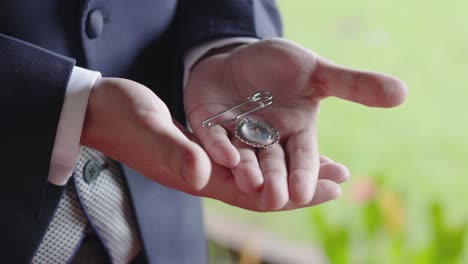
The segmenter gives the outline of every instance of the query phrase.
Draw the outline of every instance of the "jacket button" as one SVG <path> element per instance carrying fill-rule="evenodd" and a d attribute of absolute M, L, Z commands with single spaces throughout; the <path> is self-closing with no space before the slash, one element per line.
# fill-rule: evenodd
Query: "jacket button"
<path fill-rule="evenodd" d="M 89 184 L 95 181 L 99 176 L 102 170 L 102 168 L 98 162 L 94 160 L 89 160 L 85 165 L 83 169 L 83 177 L 85 182 Z"/>
<path fill-rule="evenodd" d="M 104 16 L 103 14 L 100 10 L 96 9 L 91 11 L 88 15 L 86 23 L 86 30 L 87 36 L 91 39 L 98 38 L 96 37 L 100 36 L 103 30 L 104 22 Z"/>

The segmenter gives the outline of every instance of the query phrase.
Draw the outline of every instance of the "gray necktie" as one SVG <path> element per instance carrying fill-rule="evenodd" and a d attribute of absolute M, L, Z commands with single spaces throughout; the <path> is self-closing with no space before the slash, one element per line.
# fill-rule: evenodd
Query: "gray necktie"
<path fill-rule="evenodd" d="M 126 187 L 120 174 L 119 164 L 91 148 L 83 148 L 75 168 L 75 172 L 72 178 L 73 183 L 69 183 L 43 239 L 33 259 L 33 263 L 65 263 L 71 259 L 79 246 L 86 232 L 86 227 L 89 223 L 98 235 L 107 251 L 113 263 L 129 263 L 141 250 L 141 244 L 138 237 L 136 226 L 129 203 L 129 199 Z"/>

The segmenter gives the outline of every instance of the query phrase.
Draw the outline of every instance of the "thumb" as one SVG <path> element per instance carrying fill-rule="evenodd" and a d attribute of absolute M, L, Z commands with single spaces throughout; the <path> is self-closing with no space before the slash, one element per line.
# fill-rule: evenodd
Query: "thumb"
<path fill-rule="evenodd" d="M 165 164 L 169 170 L 181 176 L 191 189 L 199 190 L 207 185 L 211 172 L 211 163 L 209 158 L 205 151 L 196 143 L 192 141 L 188 138 L 191 134 L 183 127 L 179 124 L 172 123 L 163 129 L 159 126 L 152 131 L 155 135 L 156 145 L 159 150 L 157 153 L 158 157 L 156 157 L 159 163 Z"/>
<path fill-rule="evenodd" d="M 168 187 L 188 192 L 202 188 L 207 184 L 211 171 L 211 163 L 203 149 L 189 139 L 182 131 L 186 132 L 184 128 L 178 128 L 173 122 L 169 111 L 163 101 L 158 98 L 150 89 L 138 83 L 129 80 L 112 78 L 104 78 L 97 81 L 90 97 L 88 104 L 81 142 L 83 144 L 96 149 L 134 169 L 152 180 Z"/>
<path fill-rule="evenodd" d="M 400 105 L 405 99 L 407 95 L 407 85 L 402 81 L 386 74 L 362 71 L 355 70 L 340 66 L 324 58 L 317 56 L 317 63 L 311 79 L 312 81 L 311 85 L 318 90 L 318 94 L 323 97 L 334 96 L 346 100 L 372 107 L 392 107 Z"/>
<path fill-rule="evenodd" d="M 189 193 L 193 193 L 205 187 L 210 179 L 211 171 L 211 162 L 204 150 L 197 144 L 189 139 L 184 133 L 190 134 L 186 129 L 173 123 L 169 114 L 165 111 L 142 111 L 137 117 L 121 118 L 121 122 L 114 130 L 107 134 L 115 134 L 109 144 L 105 144 L 95 148 L 132 168 L 151 180 L 170 188 Z"/>

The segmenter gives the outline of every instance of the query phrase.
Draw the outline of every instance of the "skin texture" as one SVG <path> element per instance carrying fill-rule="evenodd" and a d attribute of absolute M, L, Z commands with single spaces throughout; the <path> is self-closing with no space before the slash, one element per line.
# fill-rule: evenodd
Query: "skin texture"
<path fill-rule="evenodd" d="M 406 86 L 402 81 L 384 74 L 357 71 L 339 66 L 294 43 L 281 39 L 272 39 L 241 46 L 203 59 L 192 69 L 184 95 L 184 101 L 187 117 L 194 134 L 189 133 L 184 127 L 173 121 L 165 104 L 147 88 L 129 80 L 103 78 L 96 83 L 91 94 L 82 135 L 82 144 L 99 150 L 111 157 L 130 166 L 152 180 L 171 188 L 200 196 L 213 198 L 238 207 L 256 211 L 268 211 L 287 210 L 315 205 L 337 198 L 342 193 L 338 184 L 350 177 L 347 168 L 319 154 L 316 131 L 316 124 L 320 101 L 331 96 L 373 107 L 392 107 L 401 104 L 406 96 Z M 254 113 L 250 117 L 267 122 L 280 130 L 281 136 L 280 143 L 268 149 L 254 149 L 242 143 L 233 136 L 235 124 L 206 128 L 201 127 L 201 121 L 238 103 L 258 91 L 270 91 L 275 97 L 273 106 Z"/>

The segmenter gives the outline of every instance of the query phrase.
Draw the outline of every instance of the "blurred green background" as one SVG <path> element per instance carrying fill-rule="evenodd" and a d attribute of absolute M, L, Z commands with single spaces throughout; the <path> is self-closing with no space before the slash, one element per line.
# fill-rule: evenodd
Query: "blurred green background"
<path fill-rule="evenodd" d="M 223 214 L 259 224 L 278 235 L 287 239 L 309 243 L 322 249 L 331 263 L 468 263 L 468 238 L 466 231 L 468 216 L 468 138 L 468 117 L 465 107 L 468 96 L 468 2 L 460 0 L 435 1 L 369 0 L 337 1 L 278 0 L 285 26 L 285 36 L 338 63 L 350 67 L 387 73 L 399 77 L 409 85 L 409 97 L 402 107 L 392 109 L 372 109 L 336 99 L 323 101 L 318 124 L 321 153 L 349 167 L 352 177 L 343 186 L 343 195 L 340 199 L 318 207 L 283 213 L 257 214 L 234 208 L 211 200 L 205 202 L 206 210 Z"/>

